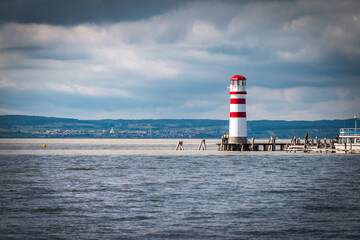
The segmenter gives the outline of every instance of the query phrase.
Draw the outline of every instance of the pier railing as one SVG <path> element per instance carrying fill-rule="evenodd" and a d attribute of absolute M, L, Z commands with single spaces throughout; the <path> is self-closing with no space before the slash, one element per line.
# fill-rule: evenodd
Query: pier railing
<path fill-rule="evenodd" d="M 341 128 L 340 131 L 340 137 L 360 137 L 360 128 Z"/>

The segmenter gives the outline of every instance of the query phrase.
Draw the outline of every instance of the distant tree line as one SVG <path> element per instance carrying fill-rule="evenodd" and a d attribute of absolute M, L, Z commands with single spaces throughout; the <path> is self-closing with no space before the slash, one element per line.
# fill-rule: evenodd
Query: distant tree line
<path fill-rule="evenodd" d="M 44 117 L 36 116 L 14 115 L 4 115 L 0 117 L 0 138 L 41 137 L 102 137 L 107 138 L 124 136 L 137 138 L 146 137 L 171 137 L 175 138 L 179 137 L 214 138 L 220 138 L 224 133 L 228 131 L 229 120 L 191 119 L 149 119 L 129 120 L 125 119 L 83 120 L 68 118 Z M 339 133 L 339 128 L 348 127 L 354 127 L 354 119 L 347 119 L 343 120 L 298 121 L 259 120 L 255 121 L 248 121 L 248 137 L 261 138 L 268 138 L 272 136 L 279 138 L 293 138 L 294 136 L 303 138 L 307 131 L 310 138 L 335 138 L 336 134 Z M 111 128 L 115 130 L 115 134 L 109 134 Z M 68 134 L 56 134 L 65 132 Z"/>

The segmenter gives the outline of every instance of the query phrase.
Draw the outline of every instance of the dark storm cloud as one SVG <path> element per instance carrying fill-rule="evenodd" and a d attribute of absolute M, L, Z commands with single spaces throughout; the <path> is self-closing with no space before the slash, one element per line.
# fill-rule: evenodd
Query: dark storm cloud
<path fill-rule="evenodd" d="M 161 14 L 182 4 L 187 1 L 177 1 L 155 0 L 148 1 L 138 0 L 49 0 L 2 0 L 0 3 L 0 23 L 8 22 L 29 23 L 45 23 L 59 25 L 69 25 L 78 24 L 86 22 L 108 22 L 131 21 L 147 18 L 156 15 Z"/>

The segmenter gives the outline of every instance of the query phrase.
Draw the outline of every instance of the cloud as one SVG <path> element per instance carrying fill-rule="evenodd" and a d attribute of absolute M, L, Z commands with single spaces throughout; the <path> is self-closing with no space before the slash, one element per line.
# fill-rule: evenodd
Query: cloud
<path fill-rule="evenodd" d="M 357 94 L 360 87 L 358 64 L 360 60 L 360 35 L 359 4 L 355 1 L 327 1 L 291 1 L 249 2 L 191 1 L 170 5 L 137 18 L 110 18 L 100 22 L 96 16 L 91 22 L 72 16 L 72 24 L 53 25 L 60 20 L 55 16 L 53 21 L 48 20 L 31 22 L 23 21 L 4 22 L 0 27 L 0 95 L 0 107 L 3 113 L 20 111 L 34 115 L 48 115 L 57 109 L 62 109 L 63 116 L 84 118 L 94 111 L 97 117 L 128 118 L 217 118 L 226 119 L 228 115 L 228 95 L 225 88 L 233 74 L 243 74 L 248 78 L 249 114 L 252 119 L 273 118 L 295 119 L 294 117 L 313 119 L 326 118 L 346 118 L 351 110 L 344 105 L 359 109 Z M 49 104 L 43 104 L 42 110 L 28 107 L 48 99 L 52 98 Z M 327 110 L 332 106 L 342 106 L 333 113 Z M 97 5 L 93 1 L 88 8 Z M 68 98 L 63 102 L 62 97 Z"/>
<path fill-rule="evenodd" d="M 178 1 L 156 0 L 149 1 L 137 0 L 87 0 L 65 1 L 31 0 L 19 0 L 15 1 L 9 0 L 2 0 L 0 3 L 0 21 L 5 22 L 12 22 L 16 21 L 22 23 L 47 23 L 53 25 L 75 25 L 81 23 L 104 22 L 135 21 L 141 19 L 146 19 L 154 15 L 158 15 L 166 12 L 170 9 L 175 8 L 187 2 L 186 0 Z"/>
<path fill-rule="evenodd" d="M 283 119 L 294 120 L 306 120 L 313 119 L 315 113 L 317 115 L 317 119 L 325 119 L 329 118 L 333 119 L 337 118 L 341 118 L 339 114 L 339 109 L 345 115 L 351 117 L 353 113 L 359 110 L 360 99 L 358 95 L 358 89 L 339 88 L 329 87 L 318 88 L 316 87 L 300 87 L 281 89 L 270 89 L 259 87 L 253 87 L 248 89 L 249 94 L 247 102 L 248 108 L 248 117 L 251 119 L 274 119 L 279 120 Z"/>
<path fill-rule="evenodd" d="M 121 89 L 107 88 L 97 87 L 87 86 L 75 85 L 71 86 L 62 84 L 48 84 L 47 89 L 57 92 L 63 92 L 73 94 L 78 94 L 93 97 L 102 97 L 121 98 L 128 97 L 126 98 L 131 98 L 132 96 L 127 92 Z"/>

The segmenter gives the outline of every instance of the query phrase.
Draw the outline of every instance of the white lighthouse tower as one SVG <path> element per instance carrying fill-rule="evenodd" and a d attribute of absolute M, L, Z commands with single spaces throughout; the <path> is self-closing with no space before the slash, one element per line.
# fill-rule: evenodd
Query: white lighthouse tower
<path fill-rule="evenodd" d="M 229 143 L 242 144 L 247 143 L 247 131 L 246 108 L 246 77 L 239 75 L 234 75 L 230 80 L 229 95 L 230 93 L 230 110 L 229 133 Z"/>

